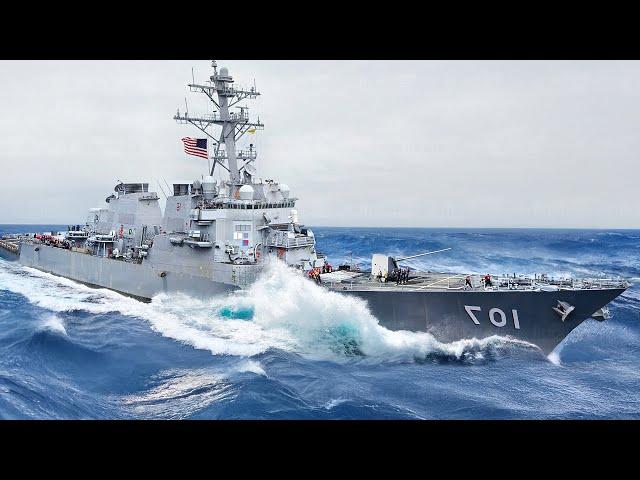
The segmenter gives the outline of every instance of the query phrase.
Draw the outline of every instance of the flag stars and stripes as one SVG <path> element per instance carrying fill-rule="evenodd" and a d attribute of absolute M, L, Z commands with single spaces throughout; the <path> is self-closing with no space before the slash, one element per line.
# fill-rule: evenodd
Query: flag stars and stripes
<path fill-rule="evenodd" d="M 207 144 L 207 139 L 198 139 L 189 137 L 185 137 L 181 139 L 184 144 L 184 149 L 187 154 L 203 158 L 208 159 Z"/>

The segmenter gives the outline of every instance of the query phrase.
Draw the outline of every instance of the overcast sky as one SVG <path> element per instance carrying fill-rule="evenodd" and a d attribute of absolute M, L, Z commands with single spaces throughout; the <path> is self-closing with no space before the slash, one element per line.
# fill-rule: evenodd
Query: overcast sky
<path fill-rule="evenodd" d="M 571 227 L 640 228 L 639 190 L 640 62 L 612 61 L 222 61 L 240 86 L 255 83 L 263 97 L 247 103 L 253 116 L 259 115 L 266 129 L 248 137 L 258 148 L 258 175 L 287 183 L 298 202 L 301 221 L 309 225 L 457 227 Z M 206 160 L 184 155 L 180 138 L 199 133 L 193 127 L 178 125 L 171 119 L 177 108 L 183 111 L 186 95 L 191 114 L 208 108 L 203 96 L 188 92 L 192 66 L 201 83 L 210 75 L 210 61 L 0 61 L 0 223 L 82 223 L 88 208 L 102 205 L 118 180 L 148 182 L 157 190 L 157 180 L 192 180 L 206 173 Z"/>

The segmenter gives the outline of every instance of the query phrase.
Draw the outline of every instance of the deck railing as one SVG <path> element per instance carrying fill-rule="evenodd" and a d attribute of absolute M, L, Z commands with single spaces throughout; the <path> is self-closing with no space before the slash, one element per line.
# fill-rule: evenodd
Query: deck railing
<path fill-rule="evenodd" d="M 268 247 L 277 247 L 289 249 L 290 248 L 295 248 L 309 246 L 314 246 L 314 238 L 305 236 L 298 237 L 292 238 L 276 236 L 274 239 L 270 239 L 264 244 Z"/>
<path fill-rule="evenodd" d="M 410 279 L 408 283 L 397 284 L 392 280 L 383 283 L 372 279 L 357 279 L 355 282 L 351 279 L 340 282 L 330 281 L 327 285 L 332 289 L 353 289 L 354 282 L 361 289 L 385 289 L 391 287 L 406 290 L 420 291 L 431 290 L 458 290 L 491 291 L 517 290 L 526 291 L 538 290 L 550 287 L 561 290 L 566 289 L 593 289 L 616 288 L 628 288 L 630 284 L 625 279 L 613 278 L 553 279 L 545 277 L 541 278 L 521 277 L 491 277 L 491 286 L 486 287 L 480 282 L 481 276 L 471 275 L 473 288 L 466 287 L 465 283 L 466 275 L 460 274 L 439 277 L 435 275 L 423 274 L 418 274 Z"/>

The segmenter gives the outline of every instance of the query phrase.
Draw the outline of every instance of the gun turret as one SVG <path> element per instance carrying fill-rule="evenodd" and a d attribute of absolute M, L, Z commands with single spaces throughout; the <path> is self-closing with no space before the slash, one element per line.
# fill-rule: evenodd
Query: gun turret
<path fill-rule="evenodd" d="M 373 254 L 372 261 L 371 275 L 375 277 L 379 276 L 388 277 L 392 273 L 394 269 L 398 268 L 398 262 L 401 261 L 412 259 L 424 256 L 451 250 L 451 247 L 439 250 L 421 253 L 415 255 L 397 258 L 383 254 Z"/>

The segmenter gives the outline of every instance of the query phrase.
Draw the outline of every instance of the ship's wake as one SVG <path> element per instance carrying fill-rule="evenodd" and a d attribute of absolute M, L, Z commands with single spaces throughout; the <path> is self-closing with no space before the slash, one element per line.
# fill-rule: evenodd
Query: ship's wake
<path fill-rule="evenodd" d="M 153 330 L 164 336 L 199 349 L 207 350 L 216 355 L 253 356 L 274 348 L 316 359 L 338 361 L 389 362 L 481 362 L 494 359 L 511 352 L 536 350 L 531 344 L 496 336 L 483 339 L 462 340 L 443 344 L 427 333 L 389 330 L 381 326 L 362 300 L 326 290 L 305 279 L 277 261 L 267 266 L 256 283 L 248 290 L 204 301 L 181 294 L 159 294 L 149 303 L 144 303 L 105 289 L 94 289 L 72 281 L 4 261 L 0 265 L 0 288 L 25 296 L 31 303 L 53 312 L 85 311 L 95 314 L 119 313 L 146 320 Z"/>

